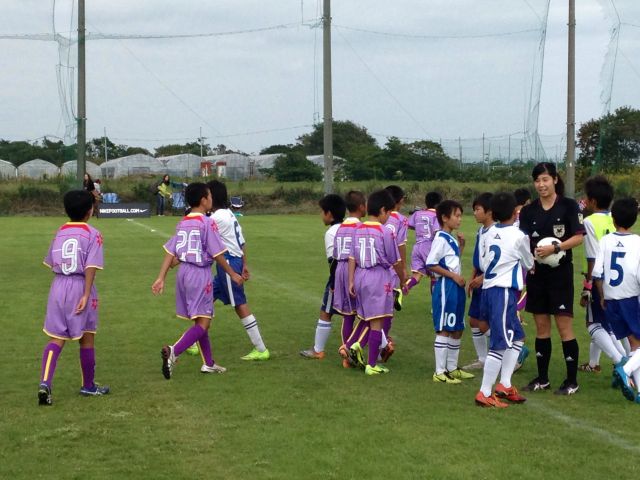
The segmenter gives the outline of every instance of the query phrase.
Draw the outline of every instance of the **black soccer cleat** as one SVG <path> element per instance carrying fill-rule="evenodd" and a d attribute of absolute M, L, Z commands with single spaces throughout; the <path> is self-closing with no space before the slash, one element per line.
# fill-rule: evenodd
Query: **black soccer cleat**
<path fill-rule="evenodd" d="M 39 405 L 44 406 L 52 406 L 52 396 L 50 387 L 45 383 L 40 383 L 38 391 L 38 397 Z"/>
<path fill-rule="evenodd" d="M 578 392 L 579 388 L 578 383 L 571 383 L 567 380 L 565 380 L 558 389 L 554 391 L 554 394 L 557 395 L 569 396 L 574 394 Z"/>
<path fill-rule="evenodd" d="M 549 381 L 544 382 L 538 377 L 536 377 L 525 386 L 522 389 L 522 391 L 527 391 L 532 392 L 537 391 L 550 390 L 551 386 Z"/>

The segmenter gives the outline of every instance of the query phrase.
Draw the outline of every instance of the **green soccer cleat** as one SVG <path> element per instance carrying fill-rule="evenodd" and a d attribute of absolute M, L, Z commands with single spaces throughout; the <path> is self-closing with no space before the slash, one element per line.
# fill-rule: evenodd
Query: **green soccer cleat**
<path fill-rule="evenodd" d="M 434 373 L 432 378 L 434 382 L 439 383 L 454 384 L 458 384 L 462 383 L 461 380 L 452 377 L 448 372 L 443 372 L 445 373 L 438 374 Z"/>
<path fill-rule="evenodd" d="M 365 368 L 365 374 L 368 375 L 373 375 L 384 374 L 389 373 L 389 369 L 381 365 L 379 365 L 371 366 L 367 364 Z"/>
<path fill-rule="evenodd" d="M 187 354 L 195 356 L 199 354 L 199 348 L 197 343 L 194 343 L 194 344 L 187 348 L 185 351 Z"/>
<path fill-rule="evenodd" d="M 365 368 L 364 356 L 362 348 L 359 342 L 355 342 L 350 348 L 349 353 L 350 358 L 351 358 L 353 363 L 361 368 Z"/>
<path fill-rule="evenodd" d="M 401 289 L 397 288 L 398 289 L 393 289 L 394 301 L 394 309 L 398 311 L 402 310 L 403 297 L 403 293 Z"/>
<path fill-rule="evenodd" d="M 267 349 L 266 349 L 262 352 L 261 352 L 254 348 L 251 352 L 246 355 L 241 357 L 242 360 L 249 361 L 264 361 L 269 360 L 270 356 L 269 350 Z"/>
<path fill-rule="evenodd" d="M 450 372 L 448 372 L 450 376 L 456 379 L 462 380 L 471 379 L 475 377 L 475 375 L 465 371 L 459 368 L 456 369 Z"/>

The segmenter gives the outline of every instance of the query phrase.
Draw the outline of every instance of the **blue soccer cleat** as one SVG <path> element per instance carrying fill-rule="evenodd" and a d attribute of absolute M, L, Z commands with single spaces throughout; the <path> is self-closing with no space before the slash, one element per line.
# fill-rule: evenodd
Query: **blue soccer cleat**
<path fill-rule="evenodd" d="M 519 370 L 524 364 L 526 360 L 529 355 L 530 351 L 526 346 L 527 345 L 523 345 L 518 357 L 514 371 L 514 372 Z"/>
<path fill-rule="evenodd" d="M 109 386 L 100 386 L 95 384 L 91 387 L 87 388 L 83 386 L 80 390 L 80 395 L 85 396 L 100 396 L 109 394 L 110 390 Z"/>
<path fill-rule="evenodd" d="M 636 395 L 631 385 L 629 377 L 625 372 L 622 366 L 618 365 L 614 367 L 613 376 L 615 381 L 620 388 L 624 397 L 630 401 L 635 401 Z"/>

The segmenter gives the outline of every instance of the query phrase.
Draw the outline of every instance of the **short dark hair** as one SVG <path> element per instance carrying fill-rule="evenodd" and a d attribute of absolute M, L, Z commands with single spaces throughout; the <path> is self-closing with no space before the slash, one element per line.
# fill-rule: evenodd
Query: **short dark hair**
<path fill-rule="evenodd" d="M 477 196 L 472 203 L 472 207 L 474 210 L 477 205 L 483 208 L 485 212 L 491 210 L 491 201 L 494 193 L 488 192 L 484 192 Z"/>
<path fill-rule="evenodd" d="M 86 218 L 93 205 L 94 197 L 90 191 L 84 190 L 73 190 L 66 193 L 63 198 L 63 202 L 66 214 L 67 214 L 71 221 L 77 222 L 82 221 Z"/>
<path fill-rule="evenodd" d="M 562 179 L 559 175 L 555 164 L 550 162 L 539 162 L 534 168 L 532 172 L 532 177 L 534 181 L 542 174 L 545 173 L 551 176 L 552 178 L 557 180 L 555 187 L 555 192 L 557 195 L 564 196 L 564 183 Z"/>
<path fill-rule="evenodd" d="M 330 212 L 333 217 L 333 221 L 336 223 L 341 223 L 344 219 L 346 211 L 346 205 L 343 199 L 339 195 L 335 194 L 327 194 L 317 203 L 325 213 Z"/>
<path fill-rule="evenodd" d="M 228 208 L 229 204 L 228 199 L 228 195 L 226 185 L 222 182 L 218 180 L 212 180 L 207 183 L 212 195 L 212 202 L 214 208 Z"/>
<path fill-rule="evenodd" d="M 384 188 L 391 194 L 391 195 L 395 203 L 396 204 L 400 203 L 403 198 L 405 198 L 405 193 L 403 189 L 399 186 L 395 185 L 390 185 Z"/>
<path fill-rule="evenodd" d="M 597 175 L 586 180 L 585 185 L 585 193 L 588 199 L 596 201 L 597 208 L 605 210 L 609 208 L 613 199 L 614 193 L 613 187 L 605 177 L 601 175 Z"/>
<path fill-rule="evenodd" d="M 525 205 L 527 201 L 531 200 L 531 192 L 526 188 L 519 188 L 514 191 L 514 194 L 516 201 L 517 206 L 523 206 Z"/>
<path fill-rule="evenodd" d="M 344 198 L 346 205 L 347 210 L 350 212 L 355 212 L 362 206 L 366 206 L 366 197 L 362 192 L 353 190 L 347 193 Z"/>
<path fill-rule="evenodd" d="M 633 198 L 623 198 L 615 201 L 611 208 L 611 215 L 616 226 L 628 229 L 634 225 L 637 219 L 638 213 L 638 202 Z"/>
<path fill-rule="evenodd" d="M 499 222 L 504 222 L 510 220 L 513 216 L 517 203 L 515 196 L 511 193 L 507 192 L 499 192 L 492 196 L 490 207 L 494 221 Z"/>
<path fill-rule="evenodd" d="M 192 208 L 198 207 L 200 204 L 202 198 L 206 198 L 210 192 L 209 187 L 205 183 L 199 182 L 195 182 L 188 185 L 185 190 L 185 199 L 188 205 Z"/>
<path fill-rule="evenodd" d="M 462 214 L 463 210 L 462 205 L 458 202 L 454 200 L 443 200 L 436 208 L 436 213 L 438 221 L 440 225 L 444 225 L 443 217 L 451 217 L 455 211 L 459 209 Z"/>
<path fill-rule="evenodd" d="M 425 197 L 425 204 L 427 208 L 436 208 L 439 203 L 442 202 L 442 196 L 439 192 L 431 191 L 433 192 L 428 192 Z"/>
<path fill-rule="evenodd" d="M 383 189 L 374 192 L 369 195 L 367 202 L 367 209 L 368 215 L 375 216 L 379 216 L 383 207 L 386 211 L 391 212 L 395 206 L 395 202 L 393 197 L 387 189 Z"/>

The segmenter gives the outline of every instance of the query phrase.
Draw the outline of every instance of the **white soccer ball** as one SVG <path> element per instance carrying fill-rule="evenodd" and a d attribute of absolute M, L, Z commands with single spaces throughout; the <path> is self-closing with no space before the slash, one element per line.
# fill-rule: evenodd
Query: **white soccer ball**
<path fill-rule="evenodd" d="M 561 259 L 567 254 L 564 250 L 557 253 L 553 253 L 543 258 L 535 254 L 535 260 L 539 263 L 547 265 L 553 268 L 557 267 L 560 263 Z M 554 237 L 546 237 L 537 242 L 537 247 L 547 246 L 551 245 L 560 244 L 561 242 L 560 240 Z"/>

